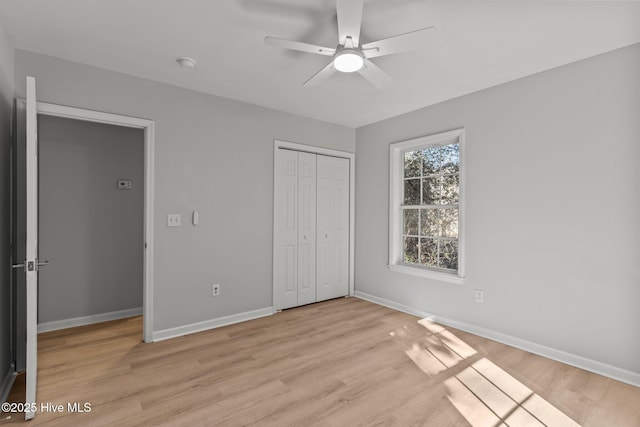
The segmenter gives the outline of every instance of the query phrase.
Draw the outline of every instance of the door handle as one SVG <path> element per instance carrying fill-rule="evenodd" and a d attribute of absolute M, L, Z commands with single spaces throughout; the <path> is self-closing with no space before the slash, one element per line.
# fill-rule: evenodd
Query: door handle
<path fill-rule="evenodd" d="M 25 272 L 33 271 L 37 271 L 38 270 L 40 266 L 45 266 L 50 264 L 50 261 L 47 260 L 42 262 L 34 261 L 28 261 L 26 260 L 22 263 L 18 264 L 14 264 L 13 263 L 12 268 L 23 268 Z"/>

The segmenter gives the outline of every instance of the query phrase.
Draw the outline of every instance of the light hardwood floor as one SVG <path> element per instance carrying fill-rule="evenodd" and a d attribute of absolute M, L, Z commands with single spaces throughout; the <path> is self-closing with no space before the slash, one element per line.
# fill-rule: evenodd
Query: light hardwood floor
<path fill-rule="evenodd" d="M 141 343 L 141 317 L 40 334 L 38 401 L 65 405 L 69 402 L 91 403 L 90 413 L 38 413 L 30 425 L 63 426 L 136 425 L 207 426 L 221 425 L 326 426 L 383 425 L 414 426 L 533 426 L 640 427 L 640 389 L 482 338 L 354 298 L 344 298 L 293 309 L 269 317 L 151 344 Z M 0 425 L 23 423 L 21 414 L 2 414 Z M 19 382 L 9 398 L 19 402 L 21 393 Z"/>

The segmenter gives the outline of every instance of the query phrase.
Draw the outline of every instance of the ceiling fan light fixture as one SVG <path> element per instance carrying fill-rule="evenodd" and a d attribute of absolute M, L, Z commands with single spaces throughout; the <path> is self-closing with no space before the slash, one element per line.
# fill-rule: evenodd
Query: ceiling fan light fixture
<path fill-rule="evenodd" d="M 362 54 L 358 50 L 354 49 L 343 49 L 335 55 L 333 62 L 334 68 L 338 71 L 348 73 L 357 71 L 361 69 L 364 65 L 364 60 Z"/>

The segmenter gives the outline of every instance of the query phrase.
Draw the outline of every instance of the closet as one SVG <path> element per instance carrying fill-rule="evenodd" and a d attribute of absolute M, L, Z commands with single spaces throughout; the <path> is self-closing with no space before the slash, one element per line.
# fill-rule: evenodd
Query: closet
<path fill-rule="evenodd" d="M 275 153 L 274 172 L 274 309 L 279 310 L 348 295 L 349 291 L 349 159 L 287 149 L 277 148 Z"/>

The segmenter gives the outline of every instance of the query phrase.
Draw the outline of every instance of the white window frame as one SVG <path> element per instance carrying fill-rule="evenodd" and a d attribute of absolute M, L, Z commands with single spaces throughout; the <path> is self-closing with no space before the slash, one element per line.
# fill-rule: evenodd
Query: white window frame
<path fill-rule="evenodd" d="M 388 266 L 391 271 L 404 273 L 451 283 L 463 284 L 465 276 L 465 183 L 466 164 L 464 160 L 465 146 L 465 130 L 463 128 L 390 144 L 390 186 L 389 209 L 389 261 Z M 458 242 L 458 272 L 446 272 L 404 262 L 403 245 L 403 213 L 404 153 L 408 151 L 412 151 L 430 146 L 453 144 L 458 142 L 460 151 L 459 176 L 459 205 Z"/>

